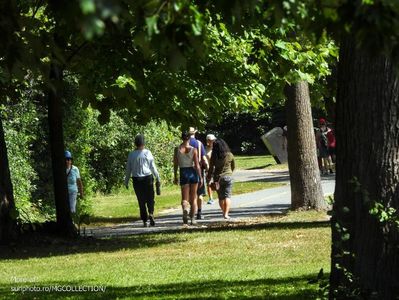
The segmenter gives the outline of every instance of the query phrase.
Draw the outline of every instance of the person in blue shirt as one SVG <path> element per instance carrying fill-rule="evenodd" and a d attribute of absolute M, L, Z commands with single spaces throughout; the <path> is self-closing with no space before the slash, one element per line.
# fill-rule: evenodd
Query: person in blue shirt
<path fill-rule="evenodd" d="M 206 153 L 204 145 L 198 138 L 197 133 L 198 135 L 198 131 L 193 127 L 189 127 L 190 139 L 190 146 L 196 148 L 198 153 L 198 159 L 201 169 L 201 175 L 204 179 L 205 177 L 205 171 L 207 171 L 209 166 L 208 161 L 206 157 Z M 206 195 L 205 186 L 205 184 L 201 185 L 198 185 L 197 190 L 197 220 L 199 220 L 203 219 L 202 212 L 202 203 L 204 199 L 204 195 Z"/>
<path fill-rule="evenodd" d="M 68 190 L 69 204 L 71 213 L 75 213 L 76 211 L 77 196 L 79 191 L 79 193 L 81 198 L 83 198 L 83 186 L 80 175 L 79 169 L 75 166 L 73 164 L 73 160 L 72 155 L 70 151 L 65 151 L 66 169 L 67 180 Z"/>
<path fill-rule="evenodd" d="M 195 135 L 199 133 L 198 132 L 194 127 L 190 127 L 189 132 L 190 136 L 189 145 L 197 149 L 199 162 L 200 163 L 201 171 L 201 175 L 204 179 L 205 177 L 205 171 L 207 171 L 209 166 L 208 161 L 206 155 L 206 151 L 204 145 L 198 138 L 199 137 Z M 197 195 L 196 199 L 197 203 L 197 210 L 196 217 L 198 220 L 203 219 L 202 212 L 202 208 L 203 196 L 206 195 L 205 184 L 201 185 L 197 185 Z"/>
<path fill-rule="evenodd" d="M 141 218 L 145 227 L 147 227 L 147 221 L 149 218 L 151 226 L 155 226 L 154 215 L 154 181 L 153 176 L 156 176 L 157 186 L 160 186 L 160 177 L 156 167 L 152 153 L 147 149 L 145 149 L 145 141 L 143 135 L 140 134 L 135 137 L 135 142 L 136 149 L 129 153 L 126 166 L 125 179 L 125 185 L 128 190 L 129 179 L 133 177 L 133 186 L 139 205 Z"/>

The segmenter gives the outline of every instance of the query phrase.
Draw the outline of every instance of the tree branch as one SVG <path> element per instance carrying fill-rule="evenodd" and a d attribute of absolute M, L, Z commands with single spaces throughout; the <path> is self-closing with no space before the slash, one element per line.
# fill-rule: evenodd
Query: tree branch
<path fill-rule="evenodd" d="M 42 0 L 38 0 L 36 6 L 36 7 L 33 13 L 32 18 L 33 20 L 35 16 L 38 11 L 42 5 Z"/>
<path fill-rule="evenodd" d="M 85 40 L 80 46 L 75 49 L 67 59 L 66 62 L 69 63 L 73 58 L 82 48 L 88 44 L 87 40 L 86 42 Z"/>

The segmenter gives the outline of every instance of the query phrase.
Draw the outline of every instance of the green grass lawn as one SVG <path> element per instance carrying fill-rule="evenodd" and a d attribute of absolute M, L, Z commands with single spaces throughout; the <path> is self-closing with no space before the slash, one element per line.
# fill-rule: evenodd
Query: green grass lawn
<path fill-rule="evenodd" d="M 287 169 L 289 165 L 285 164 L 277 164 L 274 159 L 271 155 L 253 156 L 242 156 L 236 155 L 238 156 L 235 156 L 236 167 L 237 169 L 246 170 L 250 170 L 263 169 L 268 170 L 283 169 Z"/>
<path fill-rule="evenodd" d="M 0 250 L 0 299 L 183 299 L 316 299 L 318 292 L 318 284 L 308 283 L 308 279 L 314 279 L 321 268 L 328 273 L 330 253 L 330 228 L 325 215 L 321 213 L 296 212 L 284 217 L 263 217 L 256 226 L 224 227 L 203 231 L 183 231 L 175 233 L 152 234 L 110 239 L 69 241 L 58 240 L 33 246 L 25 245 L 18 245 L 11 251 Z M 73 286 L 105 286 L 105 292 L 15 292 L 11 292 L 12 288 L 25 286 L 48 287 L 54 285 L 62 286 L 66 289 Z"/>
<path fill-rule="evenodd" d="M 137 199 L 131 187 L 128 188 L 130 190 L 122 189 L 115 194 L 104 196 L 98 195 L 93 200 L 93 215 L 91 218 L 91 225 L 102 225 L 108 223 L 113 223 L 130 222 L 135 219 L 139 219 L 139 209 Z M 161 196 L 157 196 L 156 199 L 155 213 L 157 214 L 162 211 L 171 208 L 176 208 L 180 206 L 181 196 L 179 186 L 167 186 L 161 189 L 163 190 Z M 241 194 L 274 187 L 281 186 L 279 183 L 259 182 L 237 182 L 233 184 L 233 195 Z M 217 198 L 216 191 L 212 197 Z M 206 196 L 204 200 L 208 200 Z"/>

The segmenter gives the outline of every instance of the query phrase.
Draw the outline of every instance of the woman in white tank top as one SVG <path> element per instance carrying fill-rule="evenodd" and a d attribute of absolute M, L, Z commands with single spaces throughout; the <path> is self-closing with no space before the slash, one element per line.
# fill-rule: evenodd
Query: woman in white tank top
<path fill-rule="evenodd" d="M 194 215 L 196 214 L 197 208 L 196 198 L 197 196 L 197 188 L 198 184 L 203 185 L 203 180 L 199 163 L 197 149 L 189 145 L 189 140 L 190 136 L 188 132 L 183 132 L 182 137 L 183 143 L 178 147 L 176 147 L 174 155 L 174 183 L 178 185 L 177 173 L 178 167 L 180 172 L 180 182 L 182 199 L 183 219 L 184 225 L 188 224 L 188 217 L 190 214 L 191 224 L 195 223 Z"/>

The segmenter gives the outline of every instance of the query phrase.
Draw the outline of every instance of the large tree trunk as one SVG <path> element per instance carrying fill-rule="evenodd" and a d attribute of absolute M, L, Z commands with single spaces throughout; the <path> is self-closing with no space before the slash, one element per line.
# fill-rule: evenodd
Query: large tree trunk
<path fill-rule="evenodd" d="M 52 163 L 54 190 L 55 204 L 56 208 L 57 228 L 58 233 L 68 236 L 72 236 L 76 235 L 76 230 L 73 224 L 69 206 L 67 184 L 67 180 L 65 170 L 66 166 L 65 166 L 63 129 L 62 116 L 62 101 L 60 93 L 60 90 L 62 86 L 62 69 L 57 65 L 52 63 L 50 77 L 52 83 L 52 87 L 49 91 L 48 98 L 48 110 L 49 132 L 51 157 Z"/>
<path fill-rule="evenodd" d="M 7 150 L 1 116 L 0 117 L 0 243 L 4 243 L 15 237 L 16 233 L 16 215 L 12 184 L 10 174 L 8 158 Z"/>
<path fill-rule="evenodd" d="M 387 57 L 369 54 L 356 47 L 354 37 L 345 37 L 341 42 L 338 81 L 337 110 L 337 154 L 335 202 L 333 209 L 332 229 L 333 235 L 331 283 L 330 298 L 345 297 L 345 292 L 335 292 L 339 287 L 350 291 L 359 286 L 364 298 L 383 299 L 396 299 L 399 295 L 399 226 L 380 223 L 379 218 L 368 213 L 374 200 L 388 207 L 396 208 L 396 218 L 398 218 L 399 200 L 399 83 L 397 70 Z M 355 280 L 352 284 L 348 278 L 347 273 L 352 274 Z M 344 228 L 350 234 L 345 236 L 340 227 Z M 342 268 L 347 269 L 346 275 Z"/>
<path fill-rule="evenodd" d="M 286 100 L 288 136 L 288 161 L 290 177 L 291 195 L 291 205 L 293 209 L 297 209 L 301 208 L 308 209 L 326 209 L 326 204 L 323 195 L 319 170 L 317 160 L 315 137 L 313 126 L 309 93 L 308 83 L 303 81 L 295 84 L 286 85 L 285 90 Z"/>

